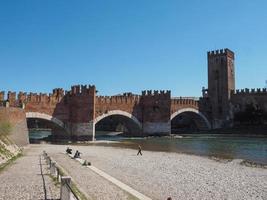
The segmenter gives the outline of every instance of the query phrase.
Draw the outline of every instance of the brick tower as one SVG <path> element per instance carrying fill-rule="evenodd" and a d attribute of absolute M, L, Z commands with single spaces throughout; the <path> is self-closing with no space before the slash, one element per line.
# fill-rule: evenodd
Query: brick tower
<path fill-rule="evenodd" d="M 208 63 L 208 95 L 210 102 L 211 106 L 212 124 L 213 128 L 219 128 L 228 126 L 231 118 L 230 113 L 230 102 L 231 90 L 235 90 L 235 81 L 234 56 L 234 52 L 228 49 L 219 50 L 213 51 L 207 53 Z"/>

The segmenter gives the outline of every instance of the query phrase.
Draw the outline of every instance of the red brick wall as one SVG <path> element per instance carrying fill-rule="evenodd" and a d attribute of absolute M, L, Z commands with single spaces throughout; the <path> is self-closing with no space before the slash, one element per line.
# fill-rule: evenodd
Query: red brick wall
<path fill-rule="evenodd" d="M 13 108 L 15 107 L 10 108 L 0 107 L 0 122 L 8 122 L 10 123 L 12 127 L 10 135 L 8 137 L 19 146 L 24 146 L 28 144 L 29 142 L 28 131 L 27 127 L 25 111 L 23 109 L 17 108 Z"/>
<path fill-rule="evenodd" d="M 95 115 L 95 87 L 93 86 L 94 87 L 86 88 L 78 92 L 72 89 L 72 93 L 68 94 L 69 116 L 69 121 L 75 123 L 87 123 L 93 120 Z"/>
<path fill-rule="evenodd" d="M 55 117 L 64 122 L 79 123 L 88 123 L 97 117 L 113 110 L 118 110 L 127 112 L 133 115 L 141 122 L 169 122 L 171 114 L 182 108 L 193 108 L 198 110 L 199 107 L 198 102 L 192 99 L 171 99 L 171 95 L 170 91 L 143 91 L 141 96 L 130 93 L 126 93 L 122 95 L 114 96 L 96 96 L 96 90 L 95 86 L 87 86 L 77 85 L 71 87 L 71 90 L 66 92 L 62 89 L 54 89 L 52 94 L 32 93 L 28 94 L 20 92 L 17 99 L 15 93 L 9 92 L 8 99 L 11 107 L 14 106 L 21 107 L 23 103 L 25 106 L 25 112 L 35 112 L 44 113 Z"/>
<path fill-rule="evenodd" d="M 143 113 L 142 111 L 143 118 L 143 122 L 168 122 L 170 118 L 171 106 L 171 104 L 170 91 L 153 91 L 153 93 L 150 89 L 149 91 L 143 91 L 141 96 L 140 103 L 142 107 Z"/>
<path fill-rule="evenodd" d="M 139 103 L 140 97 L 136 95 L 123 95 L 119 96 L 107 96 L 109 97 L 98 96 L 96 97 L 95 112 L 95 117 L 101 116 L 109 111 L 114 110 L 119 110 L 127 112 L 134 115 L 134 116 L 140 120 L 141 118 L 140 112 L 141 112 L 139 105 Z"/>
<path fill-rule="evenodd" d="M 177 111 L 184 108 L 192 108 L 198 110 L 199 108 L 199 102 L 193 99 L 186 99 L 180 98 L 182 99 L 172 99 L 171 102 L 171 115 Z"/>

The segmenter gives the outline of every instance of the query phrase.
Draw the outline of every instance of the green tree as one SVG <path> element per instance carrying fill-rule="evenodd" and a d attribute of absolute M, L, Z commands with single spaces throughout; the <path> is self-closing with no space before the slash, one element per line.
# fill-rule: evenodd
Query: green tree
<path fill-rule="evenodd" d="M 264 118 L 266 117 L 266 113 L 264 113 L 264 111 L 257 105 L 252 104 L 254 103 L 249 103 L 251 104 L 246 104 L 245 109 L 244 111 L 239 112 L 235 114 L 235 118 L 234 119 L 236 122 L 240 122 L 242 124 L 263 124 L 264 122 Z"/>

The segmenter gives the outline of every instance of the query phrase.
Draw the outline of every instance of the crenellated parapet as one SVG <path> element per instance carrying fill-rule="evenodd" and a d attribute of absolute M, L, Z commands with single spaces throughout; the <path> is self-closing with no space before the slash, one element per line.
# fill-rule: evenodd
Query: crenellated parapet
<path fill-rule="evenodd" d="M 199 98 L 191 97 L 179 97 L 177 98 L 172 98 L 171 101 L 171 114 L 175 113 L 178 109 L 179 110 L 186 108 L 190 108 L 198 110 L 199 108 Z"/>
<path fill-rule="evenodd" d="M 16 99 L 16 92 L 14 92 L 8 91 L 7 97 L 9 101 L 9 102 L 13 102 L 16 101 L 17 97 Z"/>
<path fill-rule="evenodd" d="M 4 101 L 4 97 L 5 93 L 4 91 L 0 91 L 0 102 L 3 101 Z"/>
<path fill-rule="evenodd" d="M 0 91 L 0 107 L 4 106 L 5 104 L 5 96 L 4 98 L 5 92 L 4 91 Z"/>
<path fill-rule="evenodd" d="M 56 88 L 58 89 L 54 89 L 52 93 L 49 94 L 45 93 L 31 93 L 33 92 L 28 93 L 20 91 L 18 94 L 16 92 L 8 91 L 7 95 L 7 99 L 5 99 L 4 94 L 5 96 L 5 92 L 2 91 L 0 94 L 0 101 L 3 102 L 8 102 L 10 107 L 20 107 L 23 105 L 21 104 L 34 103 L 50 103 L 52 102 L 57 103 L 61 101 L 65 94 L 64 90 L 60 88 Z"/>
<path fill-rule="evenodd" d="M 68 106 L 69 112 L 69 119 L 71 123 L 84 123 L 89 122 L 93 120 L 95 115 L 95 105 L 96 87 L 93 85 L 73 85 L 72 87 L 71 85 L 71 90 L 67 92 L 65 96 L 64 101 Z"/>
<path fill-rule="evenodd" d="M 207 52 L 208 58 L 218 57 L 227 55 L 228 56 L 232 58 L 234 58 L 234 52 L 226 48 L 224 49 L 216 50 Z"/>
<path fill-rule="evenodd" d="M 71 86 L 71 91 L 70 89 L 69 93 L 71 96 L 88 95 L 94 95 L 96 90 L 96 89 L 95 85 L 73 85 L 75 86 Z"/>
<path fill-rule="evenodd" d="M 265 88 L 256 88 L 251 89 L 245 88 L 246 89 L 236 90 L 231 92 L 231 96 L 232 112 L 235 113 L 240 113 L 235 116 L 236 118 L 242 122 L 242 118 L 241 115 L 243 115 L 245 111 L 246 113 L 248 108 L 252 110 L 254 109 L 261 112 L 264 112 L 259 115 L 267 115 L 263 113 L 267 113 L 267 89 Z M 254 120 L 252 116 L 252 120 Z"/>
<path fill-rule="evenodd" d="M 233 95 L 258 95 L 256 94 L 261 95 L 267 95 L 267 88 L 254 88 L 250 89 L 248 88 L 244 88 L 246 89 L 242 89 L 232 90 L 231 93 Z"/>
<path fill-rule="evenodd" d="M 58 97 L 63 97 L 65 95 L 65 91 L 61 88 L 57 88 L 53 89 L 52 95 Z"/>
<path fill-rule="evenodd" d="M 162 97 L 170 97 L 171 93 L 171 91 L 169 90 L 145 90 L 143 91 L 142 92 L 142 96 L 147 96 Z"/>
<path fill-rule="evenodd" d="M 140 97 L 139 95 L 135 95 L 131 93 L 124 93 L 123 95 L 107 96 L 96 96 L 96 103 L 100 103 L 98 104 L 104 103 L 104 104 L 108 103 L 123 104 L 127 104 L 138 103 L 140 99 Z"/>
<path fill-rule="evenodd" d="M 60 89 L 62 90 L 55 89 L 54 91 L 53 89 L 53 93 L 48 93 L 50 94 L 44 93 L 31 93 L 33 92 L 27 93 L 23 92 L 19 92 L 16 100 L 19 100 L 20 102 L 27 103 L 44 103 L 55 102 L 59 102 L 64 96 L 65 95 L 64 90 Z"/>
<path fill-rule="evenodd" d="M 95 116 L 96 118 L 109 112 L 112 112 L 117 110 L 132 114 L 134 116 L 139 119 L 140 119 L 141 114 L 140 113 L 140 108 L 139 104 L 140 100 L 140 95 L 138 95 L 130 93 L 125 93 L 121 94 L 112 96 L 96 96 L 95 105 Z"/>
<path fill-rule="evenodd" d="M 198 106 L 199 102 L 199 101 L 194 98 L 185 98 L 182 97 L 178 98 L 172 98 L 171 100 L 171 104 L 176 105 L 185 105 L 194 106 Z"/>
<path fill-rule="evenodd" d="M 25 92 L 21 92 L 21 90 L 18 94 L 18 98 L 17 96 L 18 100 L 21 100 L 19 101 L 23 102 L 27 101 L 27 93 Z"/>
<path fill-rule="evenodd" d="M 143 115 L 143 119 L 141 119 L 145 122 L 144 126 L 147 131 L 148 132 L 152 131 L 153 128 L 158 129 L 154 126 L 159 122 L 163 122 L 167 127 L 168 125 L 169 117 L 171 109 L 171 94 L 170 90 L 153 90 L 155 91 L 149 90 L 144 90 L 146 91 L 142 91 L 142 94 L 140 98 L 140 105 L 142 109 Z M 160 129 L 159 132 L 161 132 Z"/>
<path fill-rule="evenodd" d="M 67 95 L 73 97 L 71 96 L 90 95 L 94 95 L 95 93 L 95 86 L 93 85 L 74 85 L 76 86 L 72 86 L 70 91 L 65 91 L 64 89 L 60 88 L 56 88 L 51 91 L 53 92 L 48 94 L 46 93 L 31 93 L 33 92 L 28 93 L 20 91 L 18 94 L 16 92 L 8 91 L 7 95 L 7 99 L 5 99 L 5 92 L 3 91 L 0 92 L 0 102 L 9 102 L 9 105 L 13 107 L 20 107 L 22 103 L 59 103 L 62 99 L 63 97 Z"/>

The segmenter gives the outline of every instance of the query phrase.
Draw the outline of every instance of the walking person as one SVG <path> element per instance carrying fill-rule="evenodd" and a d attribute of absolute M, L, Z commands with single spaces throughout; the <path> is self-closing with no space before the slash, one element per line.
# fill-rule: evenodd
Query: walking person
<path fill-rule="evenodd" d="M 140 144 L 138 147 L 138 151 L 137 155 L 139 155 L 139 153 L 142 157 L 142 149 Z"/>

